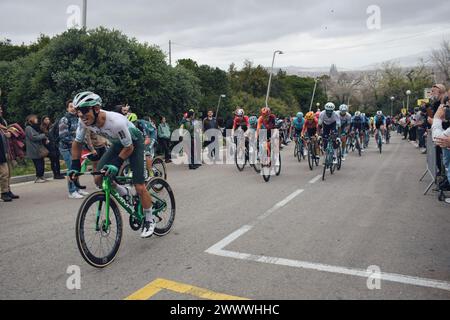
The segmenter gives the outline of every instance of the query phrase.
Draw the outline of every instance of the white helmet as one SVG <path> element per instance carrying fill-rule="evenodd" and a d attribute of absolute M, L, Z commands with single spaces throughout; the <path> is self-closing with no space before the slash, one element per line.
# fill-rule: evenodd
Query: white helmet
<path fill-rule="evenodd" d="M 342 104 L 339 108 L 339 109 L 341 113 L 345 113 L 348 112 L 348 106 L 346 104 Z"/>
<path fill-rule="evenodd" d="M 377 116 L 382 116 L 383 114 L 383 112 L 381 111 L 377 111 Z"/>
<path fill-rule="evenodd" d="M 335 109 L 335 105 L 333 104 L 335 103 L 329 102 L 325 105 L 325 110 L 328 111 L 334 111 Z"/>
<path fill-rule="evenodd" d="M 356 111 L 355 113 L 355 117 L 357 117 L 361 116 L 361 112 L 360 111 Z"/>
<path fill-rule="evenodd" d="M 242 117 L 243 115 L 244 117 L 244 110 L 242 109 L 237 109 L 236 112 L 236 116 Z"/>

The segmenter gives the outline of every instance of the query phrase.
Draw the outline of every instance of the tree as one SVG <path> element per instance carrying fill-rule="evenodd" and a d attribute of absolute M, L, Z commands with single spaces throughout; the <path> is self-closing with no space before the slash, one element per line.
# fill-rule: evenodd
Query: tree
<path fill-rule="evenodd" d="M 447 85 L 450 85 L 450 41 L 448 40 L 443 40 L 440 48 L 432 51 L 431 55 L 431 59 L 433 62 L 438 71 L 442 74 L 443 80 Z"/>
<path fill-rule="evenodd" d="M 117 104 L 128 102 L 139 116 L 148 115 L 164 115 L 168 113 L 168 121 L 173 120 L 181 102 L 191 103 L 197 101 L 199 95 L 198 85 L 194 76 L 182 70 L 170 68 L 165 61 L 165 54 L 156 47 L 138 43 L 136 39 L 130 39 L 118 31 L 113 31 L 103 28 L 88 31 L 71 29 L 53 38 L 40 50 L 16 61 L 16 67 L 11 77 L 12 84 L 8 97 L 9 111 L 15 115 L 15 121 L 23 121 L 27 114 L 34 113 L 40 115 L 47 114 L 53 117 L 64 112 L 64 102 L 80 91 L 89 90 L 96 92 L 103 98 L 104 108 L 108 109 Z M 187 97 L 179 96 L 183 94 L 191 94 Z"/>

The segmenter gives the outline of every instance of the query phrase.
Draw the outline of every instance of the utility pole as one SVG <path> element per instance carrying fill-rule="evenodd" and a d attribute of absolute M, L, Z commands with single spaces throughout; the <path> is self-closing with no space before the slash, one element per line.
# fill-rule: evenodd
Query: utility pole
<path fill-rule="evenodd" d="M 83 0 L 83 8 L 82 21 L 82 25 L 83 29 L 86 29 L 87 27 L 87 0 Z"/>
<path fill-rule="evenodd" d="M 172 56 L 171 58 L 172 53 L 171 46 L 171 40 L 169 40 L 169 65 L 172 66 L 171 62 L 172 60 Z"/>

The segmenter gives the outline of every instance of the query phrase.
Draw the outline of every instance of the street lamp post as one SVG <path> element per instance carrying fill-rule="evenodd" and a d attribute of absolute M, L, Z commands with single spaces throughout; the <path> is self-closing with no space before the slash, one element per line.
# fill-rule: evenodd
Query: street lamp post
<path fill-rule="evenodd" d="M 273 58 L 271 70 L 269 78 L 268 88 L 267 89 L 266 99 L 265 104 L 267 108 L 268 106 L 268 102 L 270 91 L 271 83 L 273 72 L 275 57 L 276 53 L 283 54 L 283 52 L 279 50 L 278 50 L 273 53 Z"/>
<path fill-rule="evenodd" d="M 408 112 L 410 111 L 409 108 L 409 104 L 410 96 L 412 92 L 409 90 L 406 91 L 407 99 L 407 108 Z"/>
<path fill-rule="evenodd" d="M 316 87 L 317 89 L 317 84 L 319 79 L 317 77 L 315 80 L 315 85 L 313 91 L 312 97 L 311 100 L 309 112 L 310 110 L 311 112 L 313 103 L 315 97 Z"/>
<path fill-rule="evenodd" d="M 393 95 L 390 99 L 391 101 L 391 117 L 393 117 L 393 105 L 395 98 Z"/>
<path fill-rule="evenodd" d="M 219 110 L 220 104 L 222 98 L 226 98 L 226 95 L 225 94 L 221 94 L 219 97 L 218 105 L 217 107 L 216 114 L 216 118 L 217 120 Z"/>
<path fill-rule="evenodd" d="M 85 30 L 87 26 L 87 0 L 83 0 L 83 9 L 82 22 L 82 26 Z"/>

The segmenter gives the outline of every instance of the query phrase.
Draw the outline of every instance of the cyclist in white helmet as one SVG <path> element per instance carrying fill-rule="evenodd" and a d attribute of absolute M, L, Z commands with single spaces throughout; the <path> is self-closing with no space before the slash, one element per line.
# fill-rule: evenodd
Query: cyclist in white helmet
<path fill-rule="evenodd" d="M 344 104 L 342 104 L 339 108 L 339 114 L 341 122 L 341 137 L 343 153 L 342 156 L 342 160 L 345 161 L 346 151 L 346 147 L 347 135 L 349 134 L 350 130 L 351 123 L 352 117 L 350 113 L 348 111 L 348 106 Z"/>
<path fill-rule="evenodd" d="M 90 92 L 82 92 L 75 96 L 73 104 L 78 113 L 80 119 L 77 130 L 75 139 L 72 145 L 72 165 L 67 175 L 73 180 L 76 180 L 81 168 L 80 160 L 82 143 L 84 142 L 85 136 L 88 129 L 94 133 L 104 136 L 110 141 L 112 145 L 101 158 L 98 165 L 107 175 L 114 176 L 118 174 L 120 168 L 125 160 L 129 159 L 131 169 L 133 173 L 133 183 L 142 203 L 144 213 L 146 217 L 143 226 L 141 237 L 146 238 L 150 237 L 153 233 L 156 225 L 152 212 L 152 200 L 150 195 L 145 186 L 144 167 L 144 141 L 143 134 L 130 122 L 123 116 L 117 113 L 102 110 L 102 99 L 97 94 Z M 116 185 L 115 187 L 121 196 L 126 195 L 128 191 L 122 186 Z M 102 177 L 97 176 L 95 180 L 98 187 L 101 183 Z"/>
<path fill-rule="evenodd" d="M 341 123 L 340 117 L 335 111 L 335 106 L 333 102 L 328 102 L 325 106 L 325 110 L 320 113 L 318 124 L 321 129 L 322 133 L 323 144 L 324 148 L 326 148 L 329 136 L 332 131 L 337 135 L 339 127 L 340 129 Z M 338 147 L 337 143 L 334 141 L 334 158 L 333 160 L 334 164 L 337 164 L 337 156 L 336 151 Z"/>

